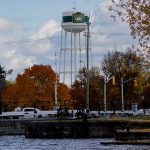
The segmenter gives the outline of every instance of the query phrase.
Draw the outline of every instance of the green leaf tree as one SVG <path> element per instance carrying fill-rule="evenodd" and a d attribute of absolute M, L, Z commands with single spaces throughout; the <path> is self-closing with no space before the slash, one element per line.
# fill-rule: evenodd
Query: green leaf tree
<path fill-rule="evenodd" d="M 100 72 L 98 67 L 92 67 L 89 71 L 89 86 L 90 91 L 89 96 L 90 104 L 90 110 L 97 110 L 102 109 L 99 107 L 102 107 L 103 103 L 103 89 L 104 79 L 102 75 L 100 75 Z M 74 106 L 76 109 L 80 107 L 81 104 L 85 109 L 86 105 L 86 87 L 87 73 L 86 68 L 82 68 L 79 72 L 78 77 L 79 77 L 72 86 L 71 89 L 71 95 Z"/>
<path fill-rule="evenodd" d="M 143 107 L 146 108 L 150 108 L 150 84 L 148 85 L 144 88 L 143 94 L 144 94 Z"/>
<path fill-rule="evenodd" d="M 141 46 L 137 48 L 137 50 L 142 52 L 140 53 L 145 55 L 150 61 L 150 47 L 149 43 L 150 39 L 150 1 L 148 0 L 112 0 L 112 1 L 114 5 L 110 6 L 110 10 L 116 13 L 113 15 L 112 16 L 115 20 L 118 15 L 121 19 L 123 21 L 127 22 L 129 25 L 131 30 L 131 34 L 133 37 L 134 38 L 138 38 L 140 45 Z"/>
<path fill-rule="evenodd" d="M 126 109 L 131 109 L 131 104 L 135 99 L 136 97 L 136 103 L 137 101 L 140 105 L 142 89 L 143 88 L 137 89 L 141 91 L 135 92 L 134 79 L 137 78 L 141 77 L 141 75 L 143 71 L 143 66 L 144 62 L 142 57 L 136 55 L 136 54 L 137 53 L 130 48 L 126 48 L 128 49 L 124 52 L 115 51 L 111 52 L 110 52 L 106 55 L 105 56 L 102 62 L 102 69 L 104 73 L 107 78 L 112 78 L 110 77 L 115 76 L 116 82 L 115 86 L 111 88 L 116 88 L 118 89 L 117 92 L 119 95 L 117 96 L 116 94 L 116 98 L 121 100 L 121 79 L 123 76 L 123 80 L 128 82 L 124 82 L 124 97 L 125 101 Z M 110 90 L 108 93 L 108 94 L 109 99 L 113 99 L 109 97 L 111 97 L 112 93 L 114 93 L 112 89 L 108 87 Z"/>
<path fill-rule="evenodd" d="M 0 115 L 2 111 L 2 105 L 4 105 L 3 102 L 2 96 L 2 92 L 4 89 L 6 85 L 6 77 L 9 73 L 10 75 L 12 71 L 12 69 L 11 69 L 7 71 L 6 72 L 5 68 L 0 65 Z"/>

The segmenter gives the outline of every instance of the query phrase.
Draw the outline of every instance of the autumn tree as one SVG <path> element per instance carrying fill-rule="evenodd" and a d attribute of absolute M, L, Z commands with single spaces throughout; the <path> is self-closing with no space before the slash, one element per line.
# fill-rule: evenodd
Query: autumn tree
<path fill-rule="evenodd" d="M 126 50 L 126 52 L 122 52 L 116 51 L 110 52 L 106 55 L 105 56 L 102 62 L 102 69 L 104 73 L 107 78 L 112 78 L 110 77 L 115 76 L 116 80 L 116 84 L 115 87 L 111 87 L 113 88 L 117 88 L 117 91 L 119 90 L 120 92 L 116 92 L 120 95 L 118 97 L 117 95 L 115 96 L 119 99 L 121 99 L 121 78 L 122 76 L 124 81 L 128 81 L 129 82 L 124 82 L 124 96 L 126 108 L 129 109 L 131 108 L 131 104 L 135 99 L 136 97 L 136 102 L 141 103 L 141 97 L 142 89 L 141 87 L 140 90 L 138 85 L 138 90 L 137 92 L 133 92 L 135 91 L 134 81 L 135 77 L 136 79 L 140 77 L 143 71 L 143 59 L 139 56 L 137 56 L 135 51 L 132 51 L 131 47 Z M 108 95 L 109 99 L 113 99 L 111 98 L 110 97 L 111 93 L 109 90 L 107 97 Z M 111 90 L 113 94 L 115 90 L 112 90 L 112 88 Z M 140 86 L 142 87 L 142 85 Z"/>
<path fill-rule="evenodd" d="M 2 97 L 4 101 L 3 102 L 3 107 L 4 111 L 9 111 L 17 107 L 15 106 L 18 106 L 18 101 L 19 101 L 18 97 L 17 90 L 15 82 L 11 81 L 13 82 L 7 81 L 6 84 L 5 88 L 2 93 Z"/>
<path fill-rule="evenodd" d="M 150 47 L 149 43 L 150 39 L 150 1 L 148 0 L 113 0 L 111 1 L 115 4 L 111 6 L 110 5 L 110 10 L 114 12 L 116 14 L 111 16 L 116 19 L 116 16 L 119 16 L 121 19 L 129 24 L 131 30 L 131 34 L 133 37 L 134 38 L 138 38 L 139 40 L 140 45 L 141 47 L 137 49 L 139 50 L 143 49 L 142 54 L 147 54 L 145 55 L 150 61 Z"/>
<path fill-rule="evenodd" d="M 25 69 L 23 74 L 18 74 L 16 80 L 15 85 L 11 85 L 7 87 L 7 88 L 4 92 L 3 96 L 6 102 L 11 102 L 7 104 L 10 106 L 10 103 L 13 102 L 16 104 L 16 108 L 17 106 L 24 107 L 37 107 L 41 109 L 52 109 L 54 105 L 55 96 L 54 89 L 56 78 L 56 73 L 52 70 L 51 66 L 47 65 L 35 65 L 30 68 Z M 58 86 L 58 92 L 59 102 L 60 102 L 64 100 L 69 99 L 69 88 L 67 88 L 67 86 L 60 83 L 59 84 L 59 80 L 57 77 Z M 8 92 L 10 92 L 9 97 L 8 94 L 7 96 Z"/>

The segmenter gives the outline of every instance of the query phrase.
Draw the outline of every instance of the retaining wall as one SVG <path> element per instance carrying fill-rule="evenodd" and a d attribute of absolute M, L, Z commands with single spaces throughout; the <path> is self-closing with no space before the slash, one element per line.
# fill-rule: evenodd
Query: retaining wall
<path fill-rule="evenodd" d="M 122 122 L 104 122 L 96 120 L 94 121 L 72 120 L 68 121 L 62 121 L 44 122 L 38 122 L 40 121 L 30 122 L 27 126 L 26 124 L 25 136 L 28 138 L 90 138 L 109 137 L 114 137 L 115 129 L 121 125 L 122 125 Z M 126 123 L 124 122 L 123 124 L 125 125 Z"/>
<path fill-rule="evenodd" d="M 119 121 L 103 120 L 99 119 L 95 119 L 95 120 L 49 120 L 41 120 L 37 121 L 33 120 L 0 120 L 0 135 L 24 135 L 28 138 L 91 138 L 110 137 L 115 137 L 115 132 L 117 129 L 126 128 L 143 128 L 150 127 L 150 122 L 137 122 Z"/>
<path fill-rule="evenodd" d="M 21 120 L 0 120 L 0 135 L 24 135 L 25 131 L 25 124 L 29 121 Z"/>

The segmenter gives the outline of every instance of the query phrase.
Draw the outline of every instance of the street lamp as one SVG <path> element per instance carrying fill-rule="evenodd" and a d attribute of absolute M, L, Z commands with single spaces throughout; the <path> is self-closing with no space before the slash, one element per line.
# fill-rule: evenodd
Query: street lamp
<path fill-rule="evenodd" d="M 132 78 L 124 81 L 122 76 L 121 79 L 121 94 L 122 108 L 122 113 L 124 110 L 124 83 L 126 82 L 130 82 L 128 81 L 134 80 L 134 85 L 137 86 L 137 83 L 135 79 L 136 78 Z"/>

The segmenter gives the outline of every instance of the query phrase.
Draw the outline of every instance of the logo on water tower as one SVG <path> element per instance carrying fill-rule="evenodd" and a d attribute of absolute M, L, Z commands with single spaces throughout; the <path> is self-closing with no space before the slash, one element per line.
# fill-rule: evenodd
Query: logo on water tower
<path fill-rule="evenodd" d="M 73 15 L 73 23 L 84 23 L 84 14 L 83 14 L 79 12 L 78 12 L 74 14 Z"/>

